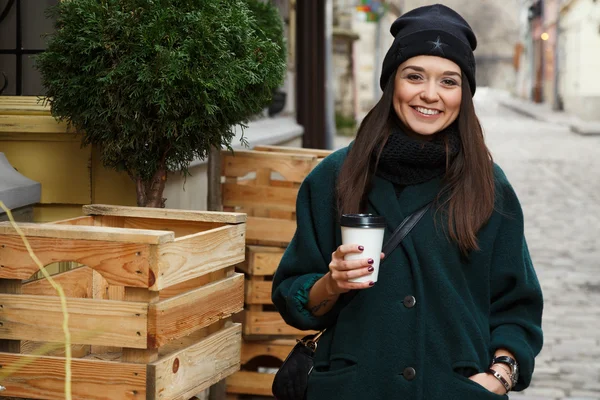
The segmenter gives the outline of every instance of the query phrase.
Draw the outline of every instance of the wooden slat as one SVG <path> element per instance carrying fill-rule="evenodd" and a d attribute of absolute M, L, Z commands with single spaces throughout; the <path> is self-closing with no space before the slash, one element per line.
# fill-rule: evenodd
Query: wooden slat
<path fill-rule="evenodd" d="M 88 216 L 81 216 L 79 217 L 78 217 L 62 220 L 50 222 L 48 223 L 50 224 L 65 225 L 88 226 L 94 226 L 94 217 Z"/>
<path fill-rule="evenodd" d="M 122 354 L 122 361 L 145 364 L 151 362 L 156 361 L 158 357 L 158 350 L 155 348 L 133 348 L 123 347 Z M 126 301 L 135 302 L 142 302 L 146 304 L 150 307 L 158 301 L 159 293 L 155 291 L 150 291 L 144 288 L 138 288 L 126 287 L 124 293 L 124 297 Z M 148 329 L 148 341 L 145 347 L 149 347 L 148 342 L 150 342 L 150 329 Z M 150 324 L 150 315 L 148 315 L 148 327 Z"/>
<path fill-rule="evenodd" d="M 14 115 L 9 114 L 5 115 L 0 115 L 0 131 L 4 131 L 16 133 L 57 133 L 74 132 L 74 129 L 68 129 L 67 123 L 58 123 L 52 116 L 40 115 Z"/>
<path fill-rule="evenodd" d="M 242 365 L 252 360 L 253 358 L 261 356 L 271 356 L 276 358 L 283 362 L 296 344 L 296 340 L 292 339 L 278 339 L 280 340 L 262 341 L 243 341 L 242 346 L 241 361 Z"/>
<path fill-rule="evenodd" d="M 38 237 L 29 237 L 28 240 L 34 252 L 43 265 L 61 261 L 75 261 L 90 267 L 100 273 L 111 284 L 122 286 L 147 287 L 154 283 L 154 279 L 150 274 L 150 270 L 157 261 L 151 256 L 151 245 L 123 243 L 108 241 L 82 240 L 65 240 L 56 238 Z M 37 264 L 32 260 L 19 236 L 6 235 L 0 236 L 2 243 L 0 249 L 0 278 L 19 279 L 23 280 L 28 279 L 35 273 L 39 271 Z"/>
<path fill-rule="evenodd" d="M 243 292 L 244 278 L 243 274 L 237 274 L 233 276 L 163 301 L 150 305 L 149 314 L 149 334 L 155 337 L 149 341 L 153 346 L 158 347 L 162 346 L 173 340 L 186 336 L 197 330 L 210 325 L 218 320 L 226 318 L 243 309 Z"/>
<path fill-rule="evenodd" d="M 56 343 L 38 342 L 23 340 L 25 341 L 21 341 L 21 354 L 31 354 L 49 356 L 64 357 L 66 353 L 64 343 Z M 75 358 L 81 358 L 90 354 L 91 350 L 91 345 L 75 344 L 71 346 L 71 355 Z"/>
<path fill-rule="evenodd" d="M 168 287 L 238 263 L 244 260 L 245 254 L 245 223 L 235 225 L 229 225 L 196 234 L 178 238 L 172 243 L 160 245 L 158 249 L 158 273 L 156 283 L 151 289 L 156 290 L 161 290 Z"/>
<path fill-rule="evenodd" d="M 137 348 L 145 348 L 147 344 L 147 305 L 143 303 L 86 299 L 69 299 L 67 305 L 69 316 L 69 328 L 73 344 L 91 344 L 123 346 Z M 0 338 L 52 342 L 64 342 L 64 333 L 62 328 L 63 316 L 59 298 L 51 296 L 0 294 Z"/>
<path fill-rule="evenodd" d="M 71 363 L 72 377 L 72 399 L 77 400 L 110 400 L 123 399 L 142 400 L 146 399 L 146 365 L 109 362 L 95 360 L 73 359 Z M 1 368 L 0 379 L 1 384 L 6 387 L 6 391 L 2 392 L 2 396 L 22 398 L 32 398 L 54 400 L 61 400 L 65 399 L 64 388 L 65 373 L 64 368 L 64 358 L 54 357 L 0 353 L 0 364 Z"/>
<path fill-rule="evenodd" d="M 83 213 L 87 215 L 105 215 L 148 218 L 167 219 L 206 222 L 210 222 L 234 224 L 242 223 L 246 221 L 245 215 L 241 213 L 231 213 L 207 211 L 201 211 L 155 208 L 137 207 L 119 206 L 95 204 L 93 205 L 87 205 L 83 206 Z"/>
<path fill-rule="evenodd" d="M 275 374 L 262 373 L 247 371 L 239 371 L 227 378 L 226 382 L 227 384 L 227 392 L 235 394 L 244 394 L 262 396 L 272 396 L 272 386 Z"/>
<path fill-rule="evenodd" d="M 66 297 L 77 298 L 93 298 L 93 270 L 87 266 L 83 266 L 75 269 L 54 275 L 52 277 L 56 283 L 62 287 Z M 22 293 L 30 295 L 57 296 L 59 295 L 46 278 L 42 278 L 37 280 L 23 284 Z"/>
<path fill-rule="evenodd" d="M 137 229 L 149 229 L 169 231 L 173 231 L 176 238 L 193 234 L 221 227 L 225 225 L 224 223 L 216 222 L 190 221 L 144 218 L 130 217 L 118 217 L 123 219 L 123 224 L 124 228 Z"/>
<path fill-rule="evenodd" d="M 22 293 L 22 280 L 4 279 L 0 279 L 0 293 L 5 294 L 18 295 Z M 20 340 L 12 340 L 1 338 L 0 341 L 0 351 L 12 353 L 19 353 L 21 349 L 21 344 Z"/>
<path fill-rule="evenodd" d="M 26 237 L 38 237 L 62 239 L 71 239 L 75 240 L 84 239 L 90 241 L 107 241 L 127 243 L 148 244 L 160 244 L 174 241 L 174 232 L 149 230 L 116 228 L 92 226 L 80 226 L 30 223 L 20 223 L 19 227 Z M 0 235 L 18 235 L 13 228 L 7 221 L 0 224 Z"/>
<path fill-rule="evenodd" d="M 334 151 L 328 150 L 306 148 L 292 147 L 284 146 L 262 145 L 257 145 L 259 146 L 254 146 L 253 150 L 259 151 L 263 151 L 283 153 L 301 154 L 308 155 L 313 155 L 322 158 L 329 156 Z"/>
<path fill-rule="evenodd" d="M 279 313 L 275 311 L 244 311 L 244 335 L 284 335 L 295 336 L 306 335 L 308 331 L 302 331 L 288 325 L 285 322 Z"/>
<path fill-rule="evenodd" d="M 188 399 L 193 395 L 198 393 L 240 369 L 239 365 L 241 346 L 241 327 L 238 323 L 209 336 L 198 343 L 161 359 L 154 363 L 148 365 L 148 374 L 154 383 L 154 387 L 150 386 L 148 400 L 162 399 L 166 400 L 177 399 Z"/>
<path fill-rule="evenodd" d="M 257 276 L 269 276 L 274 274 L 282 258 L 286 248 L 279 247 L 259 246 L 247 246 L 245 262 L 237 266 L 241 270 L 250 275 Z"/>
<path fill-rule="evenodd" d="M 272 281 L 265 281 L 247 280 L 245 283 L 245 300 L 246 304 L 272 304 L 271 297 Z"/>
<path fill-rule="evenodd" d="M 296 230 L 296 220 L 288 220 L 268 218 L 248 217 L 246 231 L 247 241 L 254 243 L 263 243 L 269 245 L 282 245 L 286 246 L 291 240 Z"/>
<path fill-rule="evenodd" d="M 223 279 L 227 276 L 227 268 L 218 270 L 196 278 L 191 279 L 181 283 L 169 287 L 164 289 L 159 292 L 159 300 L 165 300 L 190 291 L 206 285 L 213 282 Z"/>
<path fill-rule="evenodd" d="M 266 152 L 236 150 L 234 155 L 228 152 L 222 152 L 222 175 L 228 177 L 243 177 L 250 173 L 262 168 L 267 168 L 280 174 L 287 180 L 295 182 L 302 182 L 314 167 L 317 157 L 313 156 Z"/>
<path fill-rule="evenodd" d="M 267 208 L 276 209 L 284 211 L 294 212 L 296 207 L 296 201 L 298 189 L 294 188 L 244 185 L 230 184 L 225 183 L 222 186 L 223 206 L 232 206 L 254 208 Z"/>

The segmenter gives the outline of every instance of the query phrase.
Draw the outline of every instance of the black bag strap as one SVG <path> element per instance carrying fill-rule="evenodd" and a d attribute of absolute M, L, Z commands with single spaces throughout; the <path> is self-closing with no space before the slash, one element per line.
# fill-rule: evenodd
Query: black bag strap
<path fill-rule="evenodd" d="M 385 258 L 395 250 L 401 242 L 416 225 L 431 206 L 430 202 L 423 207 L 405 218 L 392 234 L 384 246 L 382 251 L 384 254 Z"/>

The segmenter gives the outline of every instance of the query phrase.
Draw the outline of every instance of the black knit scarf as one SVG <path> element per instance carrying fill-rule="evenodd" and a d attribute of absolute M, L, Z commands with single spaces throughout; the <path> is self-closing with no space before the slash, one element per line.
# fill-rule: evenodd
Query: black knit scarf
<path fill-rule="evenodd" d="M 451 160 L 460 152 L 461 142 L 459 132 L 455 122 L 443 130 L 435 134 L 432 140 L 427 141 L 409 137 L 399 125 L 394 124 L 387 142 L 384 146 L 377 169 L 376 174 L 381 177 L 390 181 L 398 188 L 422 183 L 443 175 L 446 171 L 446 140 L 448 144 L 448 150 Z"/>

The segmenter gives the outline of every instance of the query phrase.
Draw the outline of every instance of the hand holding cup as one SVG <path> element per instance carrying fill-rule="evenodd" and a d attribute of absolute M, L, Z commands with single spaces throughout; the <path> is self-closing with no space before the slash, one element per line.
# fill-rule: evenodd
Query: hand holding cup
<path fill-rule="evenodd" d="M 364 246 L 356 244 L 341 244 L 332 255 L 332 260 L 329 265 L 329 278 L 326 285 L 328 294 L 339 294 L 358 289 L 365 289 L 373 286 L 375 281 L 370 278 L 375 270 L 374 264 L 377 261 L 372 258 L 363 256 L 364 250 Z M 351 260 L 345 258 L 351 255 L 357 256 L 360 258 Z M 382 252 L 377 263 L 385 256 Z M 362 279 L 362 282 L 352 282 L 357 279 Z"/>

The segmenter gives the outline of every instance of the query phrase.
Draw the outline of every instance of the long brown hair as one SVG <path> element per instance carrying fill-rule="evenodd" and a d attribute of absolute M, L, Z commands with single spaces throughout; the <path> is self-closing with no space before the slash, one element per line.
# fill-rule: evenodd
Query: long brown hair
<path fill-rule="evenodd" d="M 478 250 L 477 233 L 493 214 L 495 194 L 492 157 L 484 141 L 482 128 L 475 111 L 468 79 L 463 73 L 462 86 L 462 98 L 458 118 L 458 126 L 461 139 L 461 150 L 453 160 L 447 159 L 447 169 L 443 179 L 443 187 L 436 199 L 437 209 L 448 215 L 448 236 L 457 243 L 464 256 L 474 250 Z M 362 212 L 366 207 L 366 197 L 382 151 L 391 131 L 395 77 L 395 72 L 387 82 L 380 100 L 366 116 L 358 129 L 357 136 L 339 173 L 337 184 L 337 194 L 338 210 L 340 214 Z"/>

